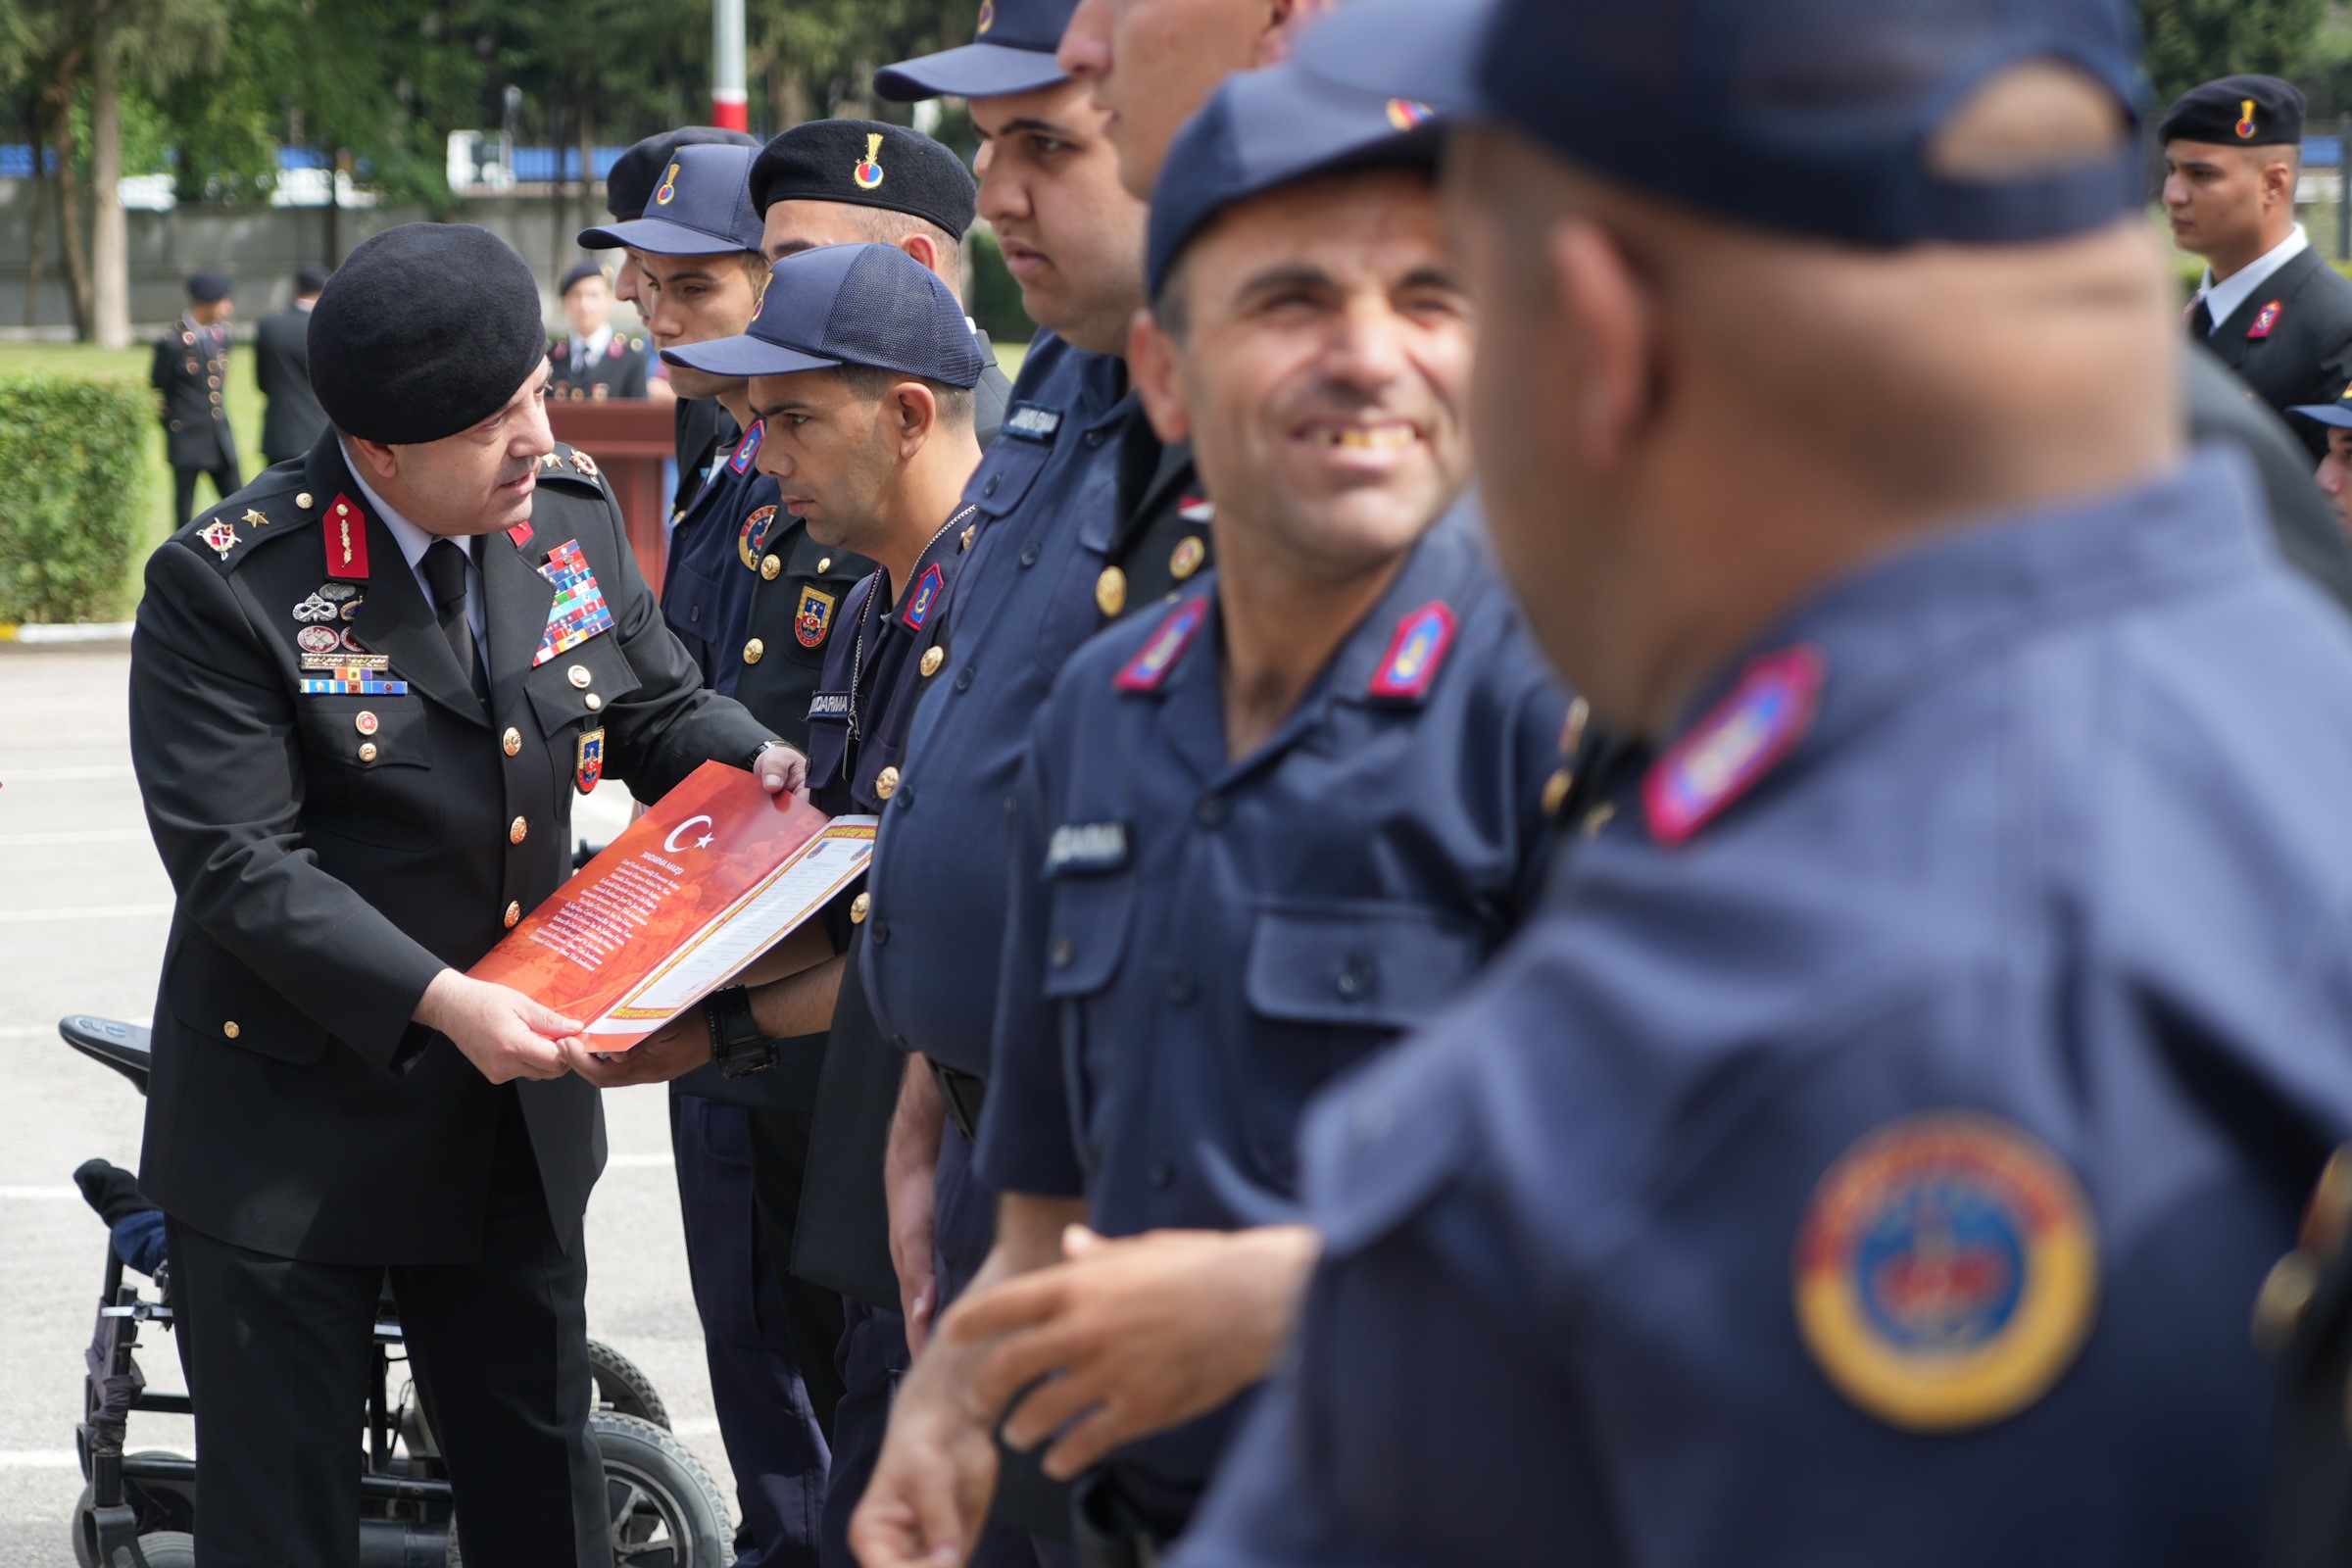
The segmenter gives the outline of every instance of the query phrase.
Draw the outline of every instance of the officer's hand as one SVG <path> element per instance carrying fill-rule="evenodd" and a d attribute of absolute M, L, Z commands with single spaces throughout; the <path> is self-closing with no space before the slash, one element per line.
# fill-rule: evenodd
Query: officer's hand
<path fill-rule="evenodd" d="M 778 742 L 764 747 L 755 759 L 755 770 L 765 790 L 771 794 L 797 793 L 807 786 L 808 760 L 800 751 Z"/>
<path fill-rule="evenodd" d="M 988 1346 L 972 1377 L 969 1403 L 993 1410 L 1038 1380 L 1049 1379 L 1023 1398 L 1002 1429 L 1007 1445 L 1025 1450 L 1059 1433 L 1042 1463 L 1052 1479 L 1072 1479 L 1115 1447 L 1213 1411 L 1267 1375 L 1294 1320 L 1320 1249 L 1320 1235 L 1304 1226 L 1271 1227 L 1238 1233 L 1164 1231 L 1111 1242 L 1074 1225 L 1064 1235 L 1065 1263 L 1011 1278 L 966 1298 L 948 1313 L 939 1334 L 954 1345 Z"/>
<path fill-rule="evenodd" d="M 414 1015 L 416 1021 L 448 1037 L 467 1059 L 494 1085 L 517 1079 L 553 1080 L 569 1071 L 563 1046 L 583 1026 L 510 988 L 474 979 L 446 968 L 432 979 Z"/>
<path fill-rule="evenodd" d="M 564 1055 L 569 1069 L 602 1089 L 669 1082 L 711 1060 L 710 1036 L 704 1008 L 698 1005 L 629 1050 L 600 1060 L 592 1041 L 572 1040 L 564 1043 Z"/>
<path fill-rule="evenodd" d="M 998 1454 L 987 1421 L 973 1417 L 956 1393 L 968 1356 L 943 1356 L 937 1346 L 907 1372 L 892 1407 L 881 1454 L 849 1527 L 849 1544 L 862 1568 L 955 1568 L 966 1561 L 983 1526 L 997 1480 Z"/>

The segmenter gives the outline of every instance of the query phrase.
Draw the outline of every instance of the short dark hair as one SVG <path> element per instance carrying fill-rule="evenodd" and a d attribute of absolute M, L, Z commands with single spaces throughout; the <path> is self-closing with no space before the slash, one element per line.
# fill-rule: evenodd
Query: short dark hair
<path fill-rule="evenodd" d="M 932 393 L 943 422 L 950 428 L 962 429 L 972 426 L 975 410 L 974 390 L 881 368 L 844 364 L 836 371 L 853 394 L 864 402 L 880 402 L 894 386 L 906 381 L 918 381 Z"/>

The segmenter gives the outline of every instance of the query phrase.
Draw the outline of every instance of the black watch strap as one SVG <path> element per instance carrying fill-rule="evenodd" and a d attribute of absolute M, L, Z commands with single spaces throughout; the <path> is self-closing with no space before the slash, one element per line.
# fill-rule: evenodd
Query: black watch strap
<path fill-rule="evenodd" d="M 723 1077 L 743 1077 L 774 1066 L 773 1045 L 762 1036 L 753 1016 L 746 988 L 737 985 L 713 993 L 706 1002 L 706 1015 L 710 1036 L 712 1057 Z"/>

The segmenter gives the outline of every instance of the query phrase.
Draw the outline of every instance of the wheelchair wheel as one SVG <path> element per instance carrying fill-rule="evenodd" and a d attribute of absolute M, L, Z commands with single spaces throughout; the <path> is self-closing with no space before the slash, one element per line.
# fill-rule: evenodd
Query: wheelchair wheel
<path fill-rule="evenodd" d="M 186 1533 L 192 1530 L 194 1510 L 193 1489 L 175 1483 L 124 1478 L 124 1500 L 134 1509 L 141 1536 L 156 1533 Z M 84 1526 L 94 1507 L 94 1487 L 85 1483 L 75 1508 L 73 1546 L 76 1568 L 100 1568 L 95 1552 L 94 1531 Z M 185 1456 L 165 1450 L 142 1450 L 129 1456 L 132 1460 L 154 1457 L 181 1459 Z"/>
<path fill-rule="evenodd" d="M 631 1568 L 726 1568 L 732 1561 L 732 1530 L 727 1505 L 713 1478 L 689 1449 L 664 1429 L 635 1417 L 599 1409 L 591 1416 L 591 1430 L 602 1456 L 614 1560 Z M 453 1519 L 445 1559 L 448 1568 L 463 1568 L 459 1533 Z"/>
<path fill-rule="evenodd" d="M 648 1376 L 626 1355 L 610 1346 L 591 1339 L 587 1344 L 596 1409 L 636 1418 L 667 1431 L 672 1425 L 663 1401 Z"/>
<path fill-rule="evenodd" d="M 159 1532 L 140 1536 L 138 1543 L 139 1550 L 144 1554 L 149 1568 L 195 1568 L 196 1558 L 192 1535 L 180 1532 Z M 127 1553 L 119 1553 L 119 1559 L 127 1562 Z"/>

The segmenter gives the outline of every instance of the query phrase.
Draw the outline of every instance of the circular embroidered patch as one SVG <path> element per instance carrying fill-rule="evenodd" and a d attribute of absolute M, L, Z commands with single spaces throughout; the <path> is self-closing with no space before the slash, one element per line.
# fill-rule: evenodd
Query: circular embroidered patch
<path fill-rule="evenodd" d="M 1822 1178 L 1805 1217 L 1793 1258 L 1795 1308 L 1804 1342 L 1833 1383 L 1861 1408 L 1898 1427 L 1918 1431 L 1954 1431 L 1998 1422 L 2036 1402 L 2071 1365 L 2090 1328 L 2097 1295 L 2096 1240 L 2088 1206 L 2071 1173 L 2045 1146 L 2009 1123 L 1971 1112 L 1920 1115 L 1887 1125 L 1854 1145 Z"/>
<path fill-rule="evenodd" d="M 746 567 L 755 570 L 760 569 L 760 558 L 774 524 L 778 510 L 774 505 L 757 509 L 746 517 L 739 531 L 739 556 Z"/>

